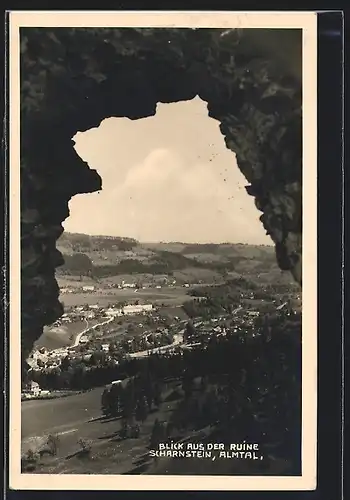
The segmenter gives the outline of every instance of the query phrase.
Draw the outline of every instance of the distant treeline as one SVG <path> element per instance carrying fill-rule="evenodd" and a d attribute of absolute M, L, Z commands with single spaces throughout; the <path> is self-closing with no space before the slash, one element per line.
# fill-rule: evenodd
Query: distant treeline
<path fill-rule="evenodd" d="M 82 252 L 101 251 L 105 250 L 110 251 L 116 250 L 123 251 L 130 251 L 143 244 L 134 238 L 105 236 L 94 236 L 76 233 L 70 233 L 64 232 L 58 240 L 58 246 L 69 248 L 74 252 Z M 190 244 L 178 242 L 160 243 L 160 247 L 166 248 L 166 246 L 175 244 L 184 246 L 179 254 L 193 254 L 197 253 L 222 254 L 233 254 L 237 251 L 237 255 L 241 255 L 245 253 L 251 257 L 250 258 L 274 256 L 274 250 L 272 246 L 262 245 L 239 244 L 229 243 L 190 243 Z M 157 252 L 162 250 L 156 246 L 152 249 Z"/>
<path fill-rule="evenodd" d="M 101 251 L 105 250 L 109 251 L 114 250 L 125 251 L 129 251 L 139 244 L 136 239 L 128 238 L 99 236 L 94 236 L 72 233 L 63 233 L 58 242 L 58 245 L 69 247 L 75 252 L 80 252 Z"/>
<path fill-rule="evenodd" d="M 194 243 L 192 244 L 186 244 L 182 251 L 183 254 L 193 254 L 197 253 L 220 254 L 224 255 L 227 253 L 237 252 L 237 255 L 242 255 L 243 252 L 247 253 L 247 258 L 248 256 L 257 257 L 266 257 L 264 258 L 273 257 L 274 259 L 274 248 L 271 246 L 260 245 L 238 244 L 229 243 L 217 244 L 213 243 L 201 244 Z"/>
<path fill-rule="evenodd" d="M 59 272 L 66 274 L 77 274 L 85 276 L 93 276 L 99 278 L 121 274 L 165 274 L 170 275 L 175 271 L 196 267 L 194 268 L 208 269 L 222 273 L 227 273 L 235 270 L 237 263 L 245 259 L 242 257 L 232 257 L 226 262 L 213 262 L 205 263 L 192 259 L 188 258 L 181 254 L 165 251 L 159 251 L 156 258 L 146 263 L 144 263 L 136 259 L 124 259 L 115 264 L 98 265 L 94 265 L 89 256 L 83 253 L 75 253 L 72 255 L 64 255 L 65 263 L 59 268 Z"/>

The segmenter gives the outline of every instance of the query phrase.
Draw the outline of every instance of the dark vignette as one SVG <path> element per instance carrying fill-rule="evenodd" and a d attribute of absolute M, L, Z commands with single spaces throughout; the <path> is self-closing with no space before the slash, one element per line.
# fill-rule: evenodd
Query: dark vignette
<path fill-rule="evenodd" d="M 341 268 L 340 264 L 341 246 L 341 135 L 342 110 L 341 93 L 341 81 L 342 17 L 341 13 L 327 13 L 319 16 L 319 93 L 318 98 L 319 146 L 318 151 L 319 159 L 318 178 L 319 198 L 319 327 L 319 459 L 318 486 L 316 492 L 282 493 L 287 498 L 334 499 L 341 498 L 340 449 L 341 436 L 340 425 L 341 371 L 341 337 L 338 333 L 341 329 Z M 68 492 L 24 492 L 8 491 L 8 498 L 48 498 L 58 500 L 66 496 Z M 234 495 L 238 498 L 281 498 L 281 492 L 247 492 Z M 95 498 L 95 492 L 78 492 L 68 495 L 89 499 Z M 181 492 L 181 496 L 185 498 L 200 496 L 209 498 L 210 493 L 193 493 Z M 123 492 L 123 498 L 143 497 L 144 493 Z M 7 269 L 8 235 L 5 234 L 4 262 Z M 149 493 L 153 497 L 162 498 L 163 492 Z M 112 498 L 113 492 L 104 492 L 105 498 Z M 4 194 L 9 193 L 6 176 Z M 4 161 L 8 160 L 2 140 Z M 8 221 L 5 210 L 5 225 Z M 8 350 L 5 356 L 8 362 Z"/>

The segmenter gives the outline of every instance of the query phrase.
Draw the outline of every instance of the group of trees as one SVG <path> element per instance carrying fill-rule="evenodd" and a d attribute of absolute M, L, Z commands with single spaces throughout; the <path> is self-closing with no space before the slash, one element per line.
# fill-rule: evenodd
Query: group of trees
<path fill-rule="evenodd" d="M 41 458 L 46 455 L 53 456 L 57 456 L 58 448 L 60 441 L 58 436 L 50 434 L 47 439 L 39 448 L 35 450 L 31 448 L 21 457 L 21 464 L 22 472 L 33 472 L 36 468 Z"/>
<path fill-rule="evenodd" d="M 159 407 L 161 403 L 162 385 L 161 381 L 149 374 L 143 372 L 132 377 L 122 380 L 118 383 L 112 384 L 104 389 L 101 400 L 102 413 L 107 417 L 116 416 L 122 416 L 128 420 L 135 416 L 137 421 L 143 422 L 147 417 L 150 411 Z"/>
<path fill-rule="evenodd" d="M 94 266 L 89 256 L 84 253 L 75 253 L 71 255 L 64 255 L 64 264 L 58 268 L 58 272 L 61 274 L 76 275 L 89 276 L 89 277 L 93 276 L 94 272 Z"/>
<path fill-rule="evenodd" d="M 295 473 L 300 472 L 301 430 L 301 347 L 300 315 L 290 318 L 273 315 L 260 323 L 258 337 L 252 337 L 247 330 L 244 334 L 228 336 L 227 338 L 212 338 L 205 350 L 199 348 L 181 356 L 181 362 L 177 367 L 181 375 L 181 393 L 177 395 L 178 402 L 167 423 L 156 422 L 151 437 L 151 448 L 173 436 L 174 429 L 182 435 L 213 425 L 218 438 L 222 442 L 241 442 L 245 439 L 259 443 L 262 453 L 269 453 L 273 449 L 278 456 L 289 460 Z M 192 328 L 190 322 L 188 329 L 190 333 Z M 175 360 L 172 368 L 175 373 Z"/>
<path fill-rule="evenodd" d="M 120 437 L 124 439 L 134 437 L 138 437 L 140 432 L 140 424 L 144 423 L 150 413 L 159 409 L 162 401 L 162 397 L 163 385 L 161 381 L 156 379 L 146 372 L 142 372 L 135 376 L 106 387 L 102 394 L 101 403 L 102 414 L 106 417 L 113 417 L 120 416 L 122 420 L 121 424 Z"/>

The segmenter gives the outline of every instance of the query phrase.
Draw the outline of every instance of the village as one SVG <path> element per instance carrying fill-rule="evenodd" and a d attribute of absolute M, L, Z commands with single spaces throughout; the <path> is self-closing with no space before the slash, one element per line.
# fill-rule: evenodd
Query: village
<path fill-rule="evenodd" d="M 265 317 L 266 305 L 261 310 L 243 307 L 240 303 L 232 312 L 205 317 L 189 318 L 181 308 L 175 308 L 171 318 L 162 314 L 162 308 L 149 303 L 141 304 L 137 301 L 131 304 L 109 304 L 105 306 L 94 304 L 70 307 L 52 327 L 58 327 L 74 325 L 78 322 L 85 326 L 74 336 L 70 336 L 70 345 L 50 350 L 44 347 L 35 348 L 27 361 L 30 367 L 28 375 L 42 373 L 54 373 L 61 370 L 67 362 L 74 364 L 83 363 L 88 369 L 98 361 L 115 367 L 123 360 L 143 357 L 155 354 L 169 357 L 185 351 L 196 349 L 206 349 L 211 340 L 233 335 L 248 335 L 253 338 L 258 334 L 259 319 Z M 22 399 L 43 398 L 51 396 L 50 388 L 41 389 L 36 382 L 32 381 L 22 389 Z M 273 308 L 277 314 L 288 316 L 296 314 L 289 306 L 287 301 Z"/>

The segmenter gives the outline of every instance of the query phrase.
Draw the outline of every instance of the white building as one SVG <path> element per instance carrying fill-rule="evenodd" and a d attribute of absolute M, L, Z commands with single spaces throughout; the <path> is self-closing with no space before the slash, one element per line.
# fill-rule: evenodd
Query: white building
<path fill-rule="evenodd" d="M 134 283 L 125 283 L 123 280 L 122 284 L 122 288 L 136 288 L 136 284 Z"/>
<path fill-rule="evenodd" d="M 125 314 L 138 314 L 153 310 L 153 305 L 151 304 L 145 304 L 143 305 L 128 305 L 123 308 L 124 315 Z"/>
<path fill-rule="evenodd" d="M 95 287 L 90 285 L 88 286 L 83 286 L 83 291 L 94 291 L 95 289 Z"/>
<path fill-rule="evenodd" d="M 107 309 L 105 314 L 108 316 L 110 316 L 117 317 L 122 315 L 122 311 L 120 309 L 116 309 L 111 308 Z"/>

